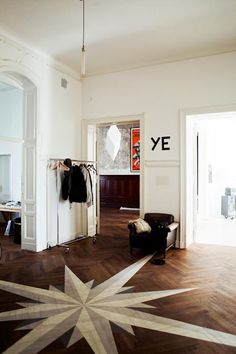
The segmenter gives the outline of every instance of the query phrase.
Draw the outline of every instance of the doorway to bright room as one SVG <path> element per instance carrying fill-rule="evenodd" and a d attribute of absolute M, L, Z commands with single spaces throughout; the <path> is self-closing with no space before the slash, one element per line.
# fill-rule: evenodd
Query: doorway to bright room
<path fill-rule="evenodd" d="M 234 162 L 236 147 L 235 130 L 236 132 L 236 112 L 223 112 L 219 113 L 204 114 L 192 116 L 191 135 L 193 139 L 192 153 L 193 155 L 193 164 L 188 166 L 190 173 L 193 172 L 193 190 L 189 189 L 188 193 L 193 193 L 193 228 L 194 242 L 206 244 L 213 244 L 227 246 L 236 246 L 236 165 Z"/>

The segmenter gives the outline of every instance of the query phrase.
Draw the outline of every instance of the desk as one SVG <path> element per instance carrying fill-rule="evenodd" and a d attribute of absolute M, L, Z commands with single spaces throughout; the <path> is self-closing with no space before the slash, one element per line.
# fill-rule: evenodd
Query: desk
<path fill-rule="evenodd" d="M 8 206 L 5 204 L 0 204 L 0 210 L 2 213 L 4 218 L 7 223 L 6 229 L 5 230 L 4 235 L 9 235 L 10 231 L 11 223 L 11 214 L 14 213 L 20 213 L 21 215 L 21 206 Z M 7 218 L 6 213 L 8 213 L 8 217 Z"/>
<path fill-rule="evenodd" d="M 4 204 L 0 204 L 0 211 L 10 212 L 12 213 L 14 212 L 21 213 L 21 206 L 7 206 Z"/>

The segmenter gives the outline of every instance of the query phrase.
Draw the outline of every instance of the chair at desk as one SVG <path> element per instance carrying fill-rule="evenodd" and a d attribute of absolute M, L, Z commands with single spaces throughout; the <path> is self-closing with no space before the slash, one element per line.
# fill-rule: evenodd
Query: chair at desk
<path fill-rule="evenodd" d="M 14 238 L 14 242 L 17 244 L 21 244 L 21 217 L 18 217 L 13 220 L 13 228 Z"/>

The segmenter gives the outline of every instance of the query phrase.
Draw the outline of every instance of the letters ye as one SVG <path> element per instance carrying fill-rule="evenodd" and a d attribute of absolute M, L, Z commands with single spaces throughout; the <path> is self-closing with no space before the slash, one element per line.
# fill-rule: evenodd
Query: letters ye
<path fill-rule="evenodd" d="M 152 151 L 154 151 L 158 144 L 161 139 L 161 149 L 164 150 L 170 150 L 169 144 L 170 136 L 162 136 L 164 137 L 159 137 L 155 140 L 152 136 L 151 139 L 153 143 Z"/>

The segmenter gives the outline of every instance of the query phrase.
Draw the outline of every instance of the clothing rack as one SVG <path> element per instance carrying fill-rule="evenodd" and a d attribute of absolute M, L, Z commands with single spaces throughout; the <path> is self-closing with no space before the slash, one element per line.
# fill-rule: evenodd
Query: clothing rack
<path fill-rule="evenodd" d="M 72 162 L 84 163 L 93 164 L 97 164 L 97 162 L 95 161 L 83 160 L 71 159 Z M 48 161 L 62 161 L 62 163 L 65 159 L 66 158 L 61 159 L 63 158 L 49 158 Z"/>
<path fill-rule="evenodd" d="M 68 242 L 59 243 L 59 207 L 58 202 L 59 204 L 58 196 L 59 198 L 58 182 L 56 186 L 57 194 L 57 242 L 56 246 L 59 247 L 64 247 L 65 249 L 64 253 L 69 253 L 70 248 L 69 247 L 68 245 L 71 243 L 76 242 L 90 237 L 92 236 L 83 235 L 79 236 L 72 240 L 66 241 Z M 76 163 L 91 164 L 95 165 L 98 163 L 95 161 L 89 160 L 85 160 L 71 159 L 72 163 Z M 64 162 L 65 158 L 49 158 L 48 160 L 48 164 L 53 161 L 56 162 Z M 96 241 L 96 235 L 91 237 L 93 237 L 93 243 L 97 242 Z M 50 249 L 52 248 L 49 244 L 47 248 Z"/>

